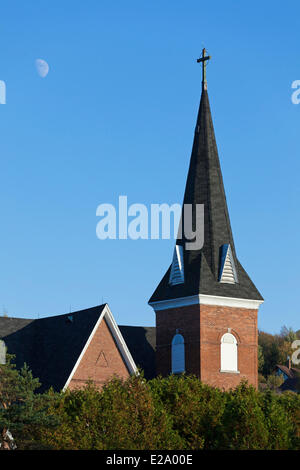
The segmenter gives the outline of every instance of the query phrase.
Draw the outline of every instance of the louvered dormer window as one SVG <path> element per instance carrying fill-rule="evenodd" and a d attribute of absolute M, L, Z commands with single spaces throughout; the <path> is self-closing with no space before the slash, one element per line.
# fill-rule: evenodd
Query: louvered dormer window
<path fill-rule="evenodd" d="M 220 265 L 219 278 L 219 282 L 223 283 L 227 283 L 234 284 L 238 282 L 237 274 L 231 248 L 229 244 L 224 244 L 221 248 Z"/>
<path fill-rule="evenodd" d="M 180 245 L 176 245 L 174 251 L 173 259 L 171 269 L 169 281 L 170 286 L 171 285 L 175 285 L 184 283 L 184 272 L 183 251 L 183 247 Z"/>

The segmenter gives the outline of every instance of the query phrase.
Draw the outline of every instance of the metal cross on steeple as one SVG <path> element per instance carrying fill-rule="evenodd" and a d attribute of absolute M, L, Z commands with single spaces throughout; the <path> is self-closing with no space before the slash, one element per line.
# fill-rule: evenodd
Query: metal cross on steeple
<path fill-rule="evenodd" d="M 203 48 L 202 53 L 202 58 L 201 56 L 198 60 L 197 58 L 197 63 L 202 63 L 202 85 L 203 89 L 207 89 L 206 74 L 206 61 L 207 61 L 212 57 L 210 56 L 205 56 L 206 52 L 205 48 Z"/>

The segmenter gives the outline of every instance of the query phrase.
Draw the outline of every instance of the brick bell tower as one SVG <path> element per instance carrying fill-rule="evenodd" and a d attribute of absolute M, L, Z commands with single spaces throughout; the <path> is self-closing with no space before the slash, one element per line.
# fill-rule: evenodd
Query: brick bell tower
<path fill-rule="evenodd" d="M 206 78 L 206 62 L 209 58 L 203 49 L 202 56 L 198 61 L 203 65 L 202 91 L 183 203 L 192 205 L 194 214 L 197 204 L 204 204 L 204 244 L 200 250 L 188 250 L 184 236 L 176 241 L 172 263 L 149 301 L 156 314 L 156 361 L 157 375 L 165 376 L 171 373 L 179 373 L 196 374 L 204 383 L 226 389 L 234 387 L 243 379 L 247 379 L 249 383 L 257 387 L 257 359 L 258 339 L 257 320 L 258 308 L 263 302 L 263 298 L 238 260 L 232 233 L 209 103 Z"/>

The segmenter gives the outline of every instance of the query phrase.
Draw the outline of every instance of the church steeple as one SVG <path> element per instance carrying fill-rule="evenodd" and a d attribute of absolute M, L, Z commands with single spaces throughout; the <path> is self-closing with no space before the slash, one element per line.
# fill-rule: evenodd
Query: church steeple
<path fill-rule="evenodd" d="M 228 211 L 208 96 L 205 69 L 208 58 L 203 50 L 202 56 L 198 61 L 203 65 L 202 91 L 184 196 L 180 230 L 176 241 L 172 263 L 149 301 L 155 312 L 156 318 L 156 366 L 158 375 L 166 376 L 171 373 L 184 373 L 198 376 L 201 381 L 210 385 L 228 389 L 236 387 L 241 380 L 246 380 L 257 388 L 258 382 L 258 336 L 257 321 L 258 309 L 263 300 L 252 281 L 239 262 L 236 253 Z M 197 243 L 199 219 L 195 210 L 199 207 L 204 210 L 203 224 L 204 242 Z M 196 245 L 191 244 L 190 236 L 192 232 L 196 232 Z M 190 211 L 186 212 L 186 205 L 194 210 L 191 222 Z"/>
<path fill-rule="evenodd" d="M 199 250 L 186 250 L 186 241 L 184 237 L 176 242 L 173 261 L 170 267 L 152 296 L 149 303 L 201 294 L 245 299 L 262 300 L 262 297 L 237 259 L 232 233 L 215 136 L 207 90 L 206 73 L 206 64 L 210 56 L 206 56 L 205 49 L 203 49 L 201 58 L 196 61 L 203 65 L 202 84 L 202 92 L 195 130 L 194 138 L 183 203 L 193 205 L 193 214 L 197 204 L 204 204 L 204 246 Z M 180 276 L 176 275 L 176 283 L 172 282 L 172 273 L 178 273 L 178 266 L 181 266 Z M 184 212 L 181 218 L 184 226 Z"/>

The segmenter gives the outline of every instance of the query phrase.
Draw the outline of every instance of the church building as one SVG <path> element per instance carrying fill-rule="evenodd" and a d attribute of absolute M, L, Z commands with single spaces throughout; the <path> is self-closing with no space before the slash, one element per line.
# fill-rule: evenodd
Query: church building
<path fill-rule="evenodd" d="M 195 129 L 194 139 L 184 195 L 183 206 L 189 204 L 195 214 L 197 205 L 204 206 L 204 245 L 199 249 L 189 250 L 185 235 L 177 239 L 171 264 L 148 302 L 156 315 L 156 327 L 118 326 L 107 304 L 68 314 L 39 319 L 0 318 L 0 336 L 5 343 L 8 353 L 15 354 L 18 368 L 26 362 L 42 384 L 41 391 L 52 387 L 56 390 L 81 387 L 91 378 L 100 388 L 113 374 L 125 378 L 137 372 L 138 368 L 143 369 L 146 378 L 150 379 L 158 375 L 164 376 L 183 373 L 196 375 L 204 383 L 224 389 L 235 387 L 243 378 L 256 387 L 258 383 L 258 330 L 257 323 L 258 309 L 264 300 L 237 258 L 228 210 L 208 97 L 206 77 L 206 63 L 209 58 L 203 49 L 202 57 L 198 60 L 202 65 L 202 94 Z M 184 226 L 185 214 L 183 210 L 181 220 Z"/>
<path fill-rule="evenodd" d="M 205 69 L 207 59 L 204 48 L 202 56 L 197 62 L 202 62 L 203 70 L 201 99 L 195 129 L 192 151 L 186 185 L 183 204 L 191 204 L 195 213 L 197 204 L 204 204 L 204 246 L 198 250 L 187 250 L 184 236 L 176 242 L 172 263 L 149 301 L 156 314 L 156 373 L 164 376 L 173 373 L 195 374 L 205 383 L 227 389 L 236 386 L 242 378 L 257 387 L 258 373 L 257 353 L 258 349 L 258 333 L 257 320 L 258 310 L 263 298 L 238 260 L 233 239 L 209 102 Z"/>

